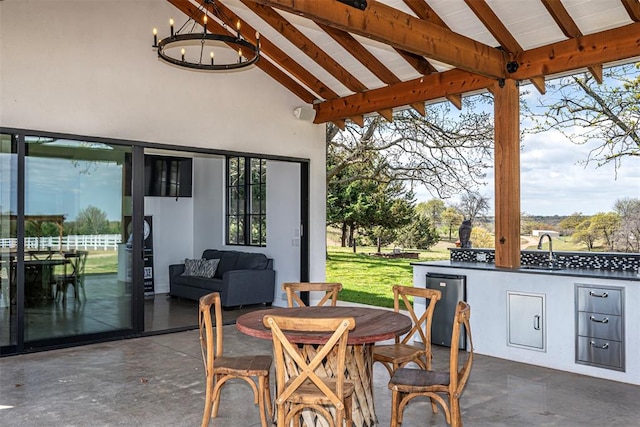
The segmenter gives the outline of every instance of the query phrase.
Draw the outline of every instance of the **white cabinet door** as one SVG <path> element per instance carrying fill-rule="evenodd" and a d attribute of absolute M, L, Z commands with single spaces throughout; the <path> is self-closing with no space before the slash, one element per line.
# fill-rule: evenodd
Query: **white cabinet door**
<path fill-rule="evenodd" d="M 545 350 L 545 294 L 533 294 L 507 291 L 507 309 L 508 313 L 507 340 L 508 345 L 513 346 L 527 348 L 541 351 Z"/>

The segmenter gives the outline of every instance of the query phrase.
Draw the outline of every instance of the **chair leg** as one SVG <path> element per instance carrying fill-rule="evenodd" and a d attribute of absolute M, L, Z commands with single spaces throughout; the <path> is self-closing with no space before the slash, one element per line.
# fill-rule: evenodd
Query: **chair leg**
<path fill-rule="evenodd" d="M 205 427 L 208 426 L 211 417 L 212 411 L 213 401 L 211 396 L 212 392 L 213 385 L 211 379 L 212 378 L 207 378 L 206 381 L 205 405 L 201 427 Z"/>
<path fill-rule="evenodd" d="M 462 422 L 460 408 L 458 399 L 454 397 L 450 397 L 450 403 L 451 423 L 451 427 L 462 427 Z"/>
<path fill-rule="evenodd" d="M 271 398 L 271 394 L 269 376 L 265 376 L 265 387 L 264 391 L 265 395 L 265 399 L 268 411 L 268 414 L 271 422 L 273 422 L 275 413 L 274 410 L 274 405 Z"/>
<path fill-rule="evenodd" d="M 262 376 L 258 376 L 258 404 L 260 412 L 261 427 L 267 427 L 266 411 L 265 402 L 265 391 L 265 387 L 266 377 Z"/>
<path fill-rule="evenodd" d="M 278 404 L 276 409 L 277 413 L 277 424 L 276 422 L 277 427 L 285 427 L 285 409 L 283 404 Z"/>
<path fill-rule="evenodd" d="M 393 427 L 397 427 L 399 426 L 398 419 L 399 414 L 398 414 L 400 402 L 400 392 L 396 391 L 397 390 L 392 390 L 391 413 L 391 419 L 390 426 Z"/>

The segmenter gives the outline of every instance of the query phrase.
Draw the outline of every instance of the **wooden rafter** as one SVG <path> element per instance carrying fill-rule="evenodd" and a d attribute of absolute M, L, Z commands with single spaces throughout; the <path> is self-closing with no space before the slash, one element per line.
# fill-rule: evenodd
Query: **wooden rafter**
<path fill-rule="evenodd" d="M 521 46 L 500 20 L 488 4 L 483 0 L 465 0 L 466 4 L 474 13 L 498 42 L 503 49 L 512 54 L 520 53 L 523 50 Z"/>
<path fill-rule="evenodd" d="M 283 17 L 270 7 L 262 4 L 258 4 L 247 0 L 241 0 L 245 5 L 292 43 L 350 90 L 354 92 L 359 92 L 369 89 L 350 73 L 329 55 L 321 49 L 311 40 Z"/>
<path fill-rule="evenodd" d="M 636 22 L 640 22 L 640 1 L 638 0 L 621 0 L 627 12 L 632 20 Z"/>
<path fill-rule="evenodd" d="M 326 25 L 376 40 L 413 53 L 444 62 L 458 68 L 493 78 L 501 78 L 506 76 L 504 55 L 502 51 L 471 39 L 378 2 L 370 2 L 364 12 L 334 0 L 316 1 L 269 0 L 253 0 L 259 3 L 300 15 Z"/>
<path fill-rule="evenodd" d="M 446 28 L 450 28 L 446 24 L 436 12 L 423 0 L 404 0 L 404 3 L 421 19 Z"/>
<path fill-rule="evenodd" d="M 581 31 L 566 9 L 560 1 L 554 0 L 542 0 L 542 2 L 556 23 L 565 35 L 569 38 L 578 38 L 583 36 Z M 598 72 L 598 68 L 587 67 L 598 83 L 602 83 L 601 64 L 598 64 L 600 72 Z"/>
<path fill-rule="evenodd" d="M 392 72 L 377 58 L 352 36 L 348 33 L 319 23 L 319 27 L 323 30 L 362 64 L 366 66 L 377 77 L 386 84 L 394 84 L 402 81 Z"/>

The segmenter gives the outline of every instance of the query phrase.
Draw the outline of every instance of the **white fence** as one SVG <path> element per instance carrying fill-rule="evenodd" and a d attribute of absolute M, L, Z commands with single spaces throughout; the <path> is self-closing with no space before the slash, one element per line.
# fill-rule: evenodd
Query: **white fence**
<path fill-rule="evenodd" d="M 101 235 L 73 235 L 63 236 L 61 240 L 59 236 L 51 237 L 25 237 L 25 250 L 39 249 L 66 250 L 78 249 L 85 250 L 116 250 L 118 244 L 122 243 L 122 238 L 120 234 L 105 234 Z M 0 241 L 0 248 L 17 248 L 17 238 L 2 238 Z"/>

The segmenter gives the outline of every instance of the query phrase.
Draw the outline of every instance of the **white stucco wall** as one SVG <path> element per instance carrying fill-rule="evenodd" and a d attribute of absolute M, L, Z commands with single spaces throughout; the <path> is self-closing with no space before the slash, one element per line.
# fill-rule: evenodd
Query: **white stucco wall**
<path fill-rule="evenodd" d="M 208 73 L 179 69 L 160 62 L 152 48 L 152 27 L 162 27 L 171 16 L 181 23 L 184 15 L 164 0 L 121 1 L 117 0 L 5 0 L 0 2 L 0 126 L 176 145 L 211 148 L 261 154 L 278 155 L 310 159 L 311 202 L 310 207 L 310 278 L 317 281 L 325 279 L 325 161 L 324 126 L 295 119 L 291 111 L 303 102 L 257 68 L 233 73 Z M 156 201 L 146 206 L 152 211 Z"/>

